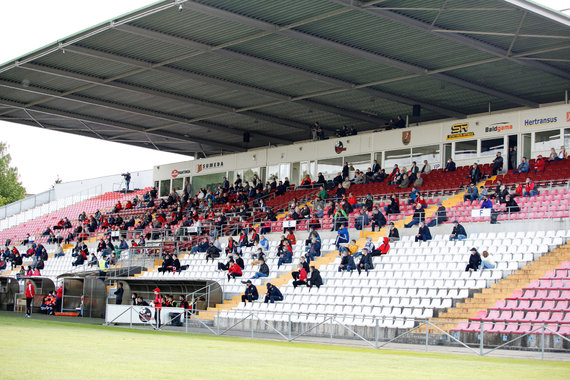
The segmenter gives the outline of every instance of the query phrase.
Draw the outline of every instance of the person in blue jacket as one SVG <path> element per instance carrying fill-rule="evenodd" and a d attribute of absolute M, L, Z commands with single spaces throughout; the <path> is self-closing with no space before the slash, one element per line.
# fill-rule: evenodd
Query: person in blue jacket
<path fill-rule="evenodd" d="M 267 288 L 267 292 L 265 296 L 265 303 L 273 303 L 276 301 L 283 301 L 283 296 L 279 289 L 270 283 L 266 283 Z"/>
<path fill-rule="evenodd" d="M 340 245 L 348 243 L 350 239 L 348 230 L 344 224 L 341 224 L 338 233 L 335 243 L 336 246 L 339 251 L 340 249 Z"/>

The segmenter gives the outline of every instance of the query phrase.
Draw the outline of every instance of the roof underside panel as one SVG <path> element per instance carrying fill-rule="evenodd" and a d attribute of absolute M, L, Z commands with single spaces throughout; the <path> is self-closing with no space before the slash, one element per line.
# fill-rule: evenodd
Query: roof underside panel
<path fill-rule="evenodd" d="M 346 123 L 360 131 L 375 130 L 397 115 L 410 116 L 414 104 L 422 104 L 421 121 L 461 118 L 471 114 L 495 110 L 560 101 L 570 85 L 570 29 L 563 15 L 540 14 L 501 0 L 388 0 L 374 3 L 345 0 L 187 0 L 179 12 L 177 3 L 167 0 L 129 16 L 93 27 L 0 67 L 0 118 L 96 138 L 180 153 L 208 155 L 278 144 L 286 144 L 310 138 L 310 126 L 317 120 L 329 135 Z M 243 132 L 250 132 L 250 143 L 243 144 Z"/>

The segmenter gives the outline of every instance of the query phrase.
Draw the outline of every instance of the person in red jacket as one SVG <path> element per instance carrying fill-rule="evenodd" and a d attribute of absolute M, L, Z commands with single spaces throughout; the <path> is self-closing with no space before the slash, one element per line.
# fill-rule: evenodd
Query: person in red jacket
<path fill-rule="evenodd" d="M 523 194 L 521 194 L 525 197 L 532 197 L 538 195 L 538 191 L 534 188 L 536 187 L 534 182 L 528 177 L 527 177 L 524 185 Z"/>
<path fill-rule="evenodd" d="M 544 172 L 545 170 L 546 162 L 541 155 L 539 155 L 536 160 L 534 166 L 534 172 Z"/>
<path fill-rule="evenodd" d="M 155 309 L 155 319 L 156 325 L 155 329 L 160 329 L 161 319 L 162 302 L 162 298 L 160 294 L 160 289 L 155 287 L 154 291 L 155 297 L 153 302 Z"/>
<path fill-rule="evenodd" d="M 26 302 L 26 312 L 25 317 L 27 318 L 31 318 L 32 302 L 35 295 L 35 287 L 31 280 L 27 279 L 26 282 L 25 294 Z"/>
<path fill-rule="evenodd" d="M 63 285 L 63 282 L 62 282 L 56 292 L 56 302 L 55 306 L 56 312 L 61 312 L 62 306 Z"/>
<path fill-rule="evenodd" d="M 299 275 L 297 280 L 293 281 L 293 284 L 294 288 L 295 288 L 300 285 L 307 285 L 307 274 L 306 270 L 301 263 L 297 265 Z"/>
<path fill-rule="evenodd" d="M 378 256 L 387 254 L 390 249 L 390 243 L 389 245 L 390 240 L 388 237 L 384 237 L 383 242 L 378 248 L 379 249 L 374 250 L 370 255 L 374 257 L 374 256 Z"/>
<path fill-rule="evenodd" d="M 234 279 L 237 277 L 241 277 L 242 275 L 242 271 L 240 267 L 237 263 L 234 263 L 229 267 L 227 276 L 229 281 L 231 277 L 232 278 Z"/>

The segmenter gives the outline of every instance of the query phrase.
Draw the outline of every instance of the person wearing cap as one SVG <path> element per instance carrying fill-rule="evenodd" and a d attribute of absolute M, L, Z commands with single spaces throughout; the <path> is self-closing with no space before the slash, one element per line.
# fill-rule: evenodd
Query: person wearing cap
<path fill-rule="evenodd" d="M 395 226 L 393 222 L 392 223 L 391 221 L 390 226 L 388 237 L 390 240 L 391 241 L 397 241 L 400 239 L 398 230 Z"/>
<path fill-rule="evenodd" d="M 275 286 L 270 283 L 266 283 L 267 291 L 265 297 L 264 303 L 273 303 L 276 301 L 283 301 L 283 296 L 279 289 Z"/>
<path fill-rule="evenodd" d="M 465 269 L 466 273 L 468 271 L 477 271 L 481 264 L 481 257 L 478 252 L 476 248 L 471 248 L 471 251 L 470 249 L 471 254 L 469 258 L 469 262 L 466 267 Z"/>
<path fill-rule="evenodd" d="M 252 301 L 258 300 L 259 296 L 258 292 L 257 287 L 252 284 L 251 280 L 247 280 L 245 283 L 246 285 L 246 289 L 244 293 L 241 297 L 241 301 L 245 303 L 250 302 L 254 302 Z"/>
<path fill-rule="evenodd" d="M 436 212 L 435 211 L 434 216 L 432 219 L 427 225 L 429 227 L 433 227 L 437 225 L 445 222 L 449 219 L 447 217 L 446 208 L 442 205 L 442 201 L 437 203 L 438 208 Z"/>
<path fill-rule="evenodd" d="M 467 234 L 463 226 L 456 220 L 454 221 L 453 222 L 454 226 L 451 235 L 450 233 L 449 241 L 457 240 L 461 241 L 467 238 Z"/>
<path fill-rule="evenodd" d="M 153 291 L 155 295 L 153 302 L 155 309 L 155 321 L 156 325 L 155 328 L 160 330 L 161 320 L 162 302 L 163 302 L 162 297 L 160 293 L 160 289 L 156 287 Z"/>
<path fill-rule="evenodd" d="M 527 176 L 526 181 L 523 190 L 523 196 L 526 197 L 526 196 L 531 197 L 538 195 L 538 191 L 534 188 L 536 187 L 534 182 L 528 177 Z"/>
<path fill-rule="evenodd" d="M 542 155 L 538 155 L 534 165 L 533 169 L 535 173 L 540 172 L 545 172 L 546 162 L 543 158 Z"/>

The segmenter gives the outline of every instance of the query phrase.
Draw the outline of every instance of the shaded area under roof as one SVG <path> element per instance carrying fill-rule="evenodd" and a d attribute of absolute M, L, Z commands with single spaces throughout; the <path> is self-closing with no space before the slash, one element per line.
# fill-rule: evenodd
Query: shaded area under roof
<path fill-rule="evenodd" d="M 84 31 L 0 66 L 0 119 L 8 121 L 176 153 L 203 156 L 242 151 L 257 147 L 288 144 L 308 138 L 311 126 L 317 119 L 329 135 L 346 123 L 360 131 L 377 130 L 397 114 L 411 115 L 413 105 L 421 105 L 421 121 L 458 118 L 477 113 L 523 106 L 532 107 L 564 99 L 564 91 L 570 87 L 570 18 L 525 0 L 372 0 L 359 2 L 346 0 L 212 0 L 194 1 L 162 1 Z M 249 133 L 250 142 L 244 143 L 244 134 Z"/>

